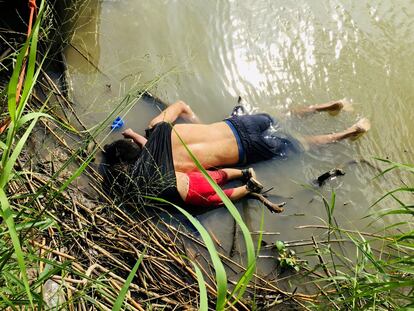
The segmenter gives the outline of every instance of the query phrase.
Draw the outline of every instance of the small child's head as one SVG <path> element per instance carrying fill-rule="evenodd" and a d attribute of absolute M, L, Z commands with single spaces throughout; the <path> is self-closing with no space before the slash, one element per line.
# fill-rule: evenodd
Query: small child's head
<path fill-rule="evenodd" d="M 120 139 L 104 146 L 104 159 L 102 167 L 101 166 L 104 179 L 104 188 L 109 192 L 125 199 L 131 182 L 131 169 L 141 154 L 142 148 L 131 140 L 127 139 Z"/>
<path fill-rule="evenodd" d="M 133 164 L 138 158 L 141 154 L 142 148 L 135 143 L 131 140 L 127 139 L 120 139 L 104 146 L 104 152 L 105 162 L 107 165 L 126 164 Z"/>

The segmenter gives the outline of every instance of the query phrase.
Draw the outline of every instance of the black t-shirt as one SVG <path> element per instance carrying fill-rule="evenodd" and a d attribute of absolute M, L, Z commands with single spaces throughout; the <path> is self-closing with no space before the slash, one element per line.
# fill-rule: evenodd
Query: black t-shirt
<path fill-rule="evenodd" d="M 175 203 L 183 203 L 177 189 L 173 158 L 172 153 L 171 139 L 172 125 L 166 122 L 160 122 L 153 128 L 147 132 L 148 141 L 143 148 L 141 155 L 134 165 L 131 173 L 133 186 L 129 190 L 136 192 L 131 194 L 135 197 L 139 197 L 145 201 L 141 203 L 147 203 L 151 201 L 144 196 L 150 196 L 159 197 Z"/>

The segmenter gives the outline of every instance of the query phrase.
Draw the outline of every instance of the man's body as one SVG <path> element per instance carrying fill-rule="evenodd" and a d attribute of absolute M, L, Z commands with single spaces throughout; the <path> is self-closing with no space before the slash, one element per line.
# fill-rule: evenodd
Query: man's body
<path fill-rule="evenodd" d="M 184 172 L 195 170 L 195 165 L 193 161 L 180 140 L 179 137 L 185 142 L 187 146 L 204 167 L 204 168 L 233 166 L 238 163 L 238 148 L 236 139 L 230 127 L 225 122 L 219 122 L 208 125 L 198 124 L 179 124 L 174 126 L 174 130 L 172 134 L 172 146 L 174 162 L 174 166 L 177 171 Z"/>
<path fill-rule="evenodd" d="M 141 186 L 143 181 L 158 180 L 162 182 L 155 182 L 157 190 L 152 194 L 174 200 L 180 198 L 187 203 L 191 203 L 190 194 L 199 191 L 201 196 L 206 195 L 212 191 L 207 185 L 197 188 L 197 183 L 201 185 L 200 178 L 192 180 L 191 172 L 198 170 L 196 166 L 183 143 L 184 142 L 205 169 L 214 168 L 225 168 L 240 165 L 245 165 L 279 156 L 284 156 L 302 149 L 303 144 L 291 137 L 278 132 L 266 133 L 274 122 L 268 114 L 259 114 L 243 116 L 233 116 L 223 121 L 210 124 L 179 124 L 171 126 L 179 116 L 193 122 L 200 122 L 189 106 L 180 101 L 171 105 L 149 123 L 149 144 L 146 138 L 129 129 L 123 132 L 124 137 L 132 139 L 136 144 L 143 148 L 143 156 L 139 157 L 135 163 L 132 171 L 130 180 L 141 179 L 141 184 L 137 183 L 135 188 L 145 188 L 144 195 L 148 195 L 148 185 Z M 368 119 L 363 119 L 343 132 L 324 135 L 304 137 L 303 142 L 307 145 L 321 145 L 338 141 L 347 138 L 356 138 L 367 131 L 370 125 Z M 300 115 L 323 111 L 335 114 L 344 108 L 345 104 L 340 101 L 311 106 L 293 111 Z M 254 191 L 246 185 L 242 185 L 227 193 L 230 199 L 237 200 Z M 226 169 L 228 180 L 241 177 L 241 170 Z M 212 205 L 216 205 L 217 201 L 215 197 L 210 201 Z M 253 185 L 257 182 L 253 177 Z"/>
<path fill-rule="evenodd" d="M 226 167 L 233 166 L 240 163 L 239 154 L 239 146 L 234 132 L 227 122 L 222 121 L 210 124 L 178 124 L 174 125 L 171 135 L 172 157 L 173 157 L 174 167 L 177 172 L 188 172 L 197 169 L 189 154 L 179 138 L 183 141 L 195 156 L 206 169 L 213 167 Z M 364 133 L 370 128 L 368 119 L 363 119 L 348 129 L 338 133 L 304 137 L 305 144 L 320 145 L 331 143 L 348 138 L 355 138 Z M 198 120 L 191 108 L 182 101 L 178 101 L 162 112 L 149 123 L 149 128 L 153 128 L 157 124 L 161 122 L 173 123 L 179 117 L 190 120 Z M 303 114 L 323 111 L 333 112 L 340 111 L 345 105 L 340 101 L 324 104 L 311 106 L 296 110 L 295 113 L 303 115 Z M 143 145 L 146 140 L 144 137 L 134 132 L 128 128 L 123 134 L 125 138 L 132 138 L 137 143 Z"/>
<path fill-rule="evenodd" d="M 186 172 L 193 171 L 196 167 L 189 154 L 180 140 L 180 137 L 199 161 L 200 161 L 204 168 L 232 166 L 238 162 L 238 148 L 235 136 L 229 126 L 224 122 L 218 122 L 210 124 L 199 124 L 195 123 L 187 124 L 178 124 L 174 125 L 171 135 L 171 142 L 174 165 L 175 170 L 179 172 Z M 181 117 L 187 120 L 200 122 L 188 105 L 181 101 L 178 101 L 163 111 L 148 124 L 150 129 L 161 122 L 174 123 L 177 118 Z M 142 146 L 146 144 L 146 138 L 134 132 L 130 128 L 123 132 L 124 138 L 131 138 L 138 144 Z"/>

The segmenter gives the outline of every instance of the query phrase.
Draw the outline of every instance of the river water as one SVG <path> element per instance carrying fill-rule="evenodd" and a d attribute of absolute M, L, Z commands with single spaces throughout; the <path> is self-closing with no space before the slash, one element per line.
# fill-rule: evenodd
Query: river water
<path fill-rule="evenodd" d="M 241 95 L 251 111 L 265 111 L 275 116 L 292 131 L 304 134 L 328 133 L 346 128 L 362 117 L 368 117 L 373 125 L 370 132 L 355 142 L 346 141 L 308 152 L 287 160 L 274 160 L 254 165 L 259 179 L 277 195 L 276 200 L 288 201 L 283 214 L 272 214 L 255 201 L 239 203 L 240 211 L 252 232 L 259 230 L 263 211 L 265 231 L 281 234 L 264 236 L 265 242 L 299 240 L 321 235 L 321 229 L 297 229 L 302 225 L 326 225 L 327 215 L 317 190 L 329 200 L 333 189 L 336 194 L 335 219 L 341 227 L 372 232 L 371 220 L 363 217 L 378 210 L 395 206 L 389 199 L 369 209 L 372 203 L 388 190 L 401 185 L 401 181 L 412 182 L 403 174 L 391 174 L 384 178 L 372 179 L 379 171 L 365 162 L 353 162 L 364 158 L 374 166 L 385 167 L 373 157 L 387 158 L 406 163 L 413 163 L 414 99 L 414 1 L 292 1 L 254 0 L 233 1 L 91 0 L 79 17 L 71 43 L 65 52 L 70 78 L 71 94 L 83 121 L 90 127 L 102 120 L 130 88 L 162 76 L 152 92 L 170 103 L 178 99 L 186 101 L 205 123 L 220 120 L 228 115 Z M 233 221 L 224 207 L 202 214 L 199 218 L 228 251 L 232 242 Z M 354 111 L 337 115 L 319 114 L 304 118 L 284 115 L 290 108 L 344 98 L 353 103 Z M 155 112 L 137 104 L 126 117 L 127 126 L 141 131 Z M 313 178 L 334 167 L 343 167 L 346 174 L 318 189 L 306 187 Z M 375 231 L 397 218 L 389 218 L 374 223 Z M 272 259 L 265 259 L 262 266 L 264 271 L 273 266 Z M 120 138 L 119 132 L 111 135 L 109 140 Z"/>

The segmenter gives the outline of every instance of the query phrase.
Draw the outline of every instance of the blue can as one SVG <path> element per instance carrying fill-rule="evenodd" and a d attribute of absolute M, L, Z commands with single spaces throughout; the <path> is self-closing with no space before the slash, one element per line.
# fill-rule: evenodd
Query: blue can
<path fill-rule="evenodd" d="M 118 116 L 113 122 L 111 126 L 112 131 L 113 130 L 116 129 L 120 129 L 124 124 L 124 122 L 121 117 Z"/>

